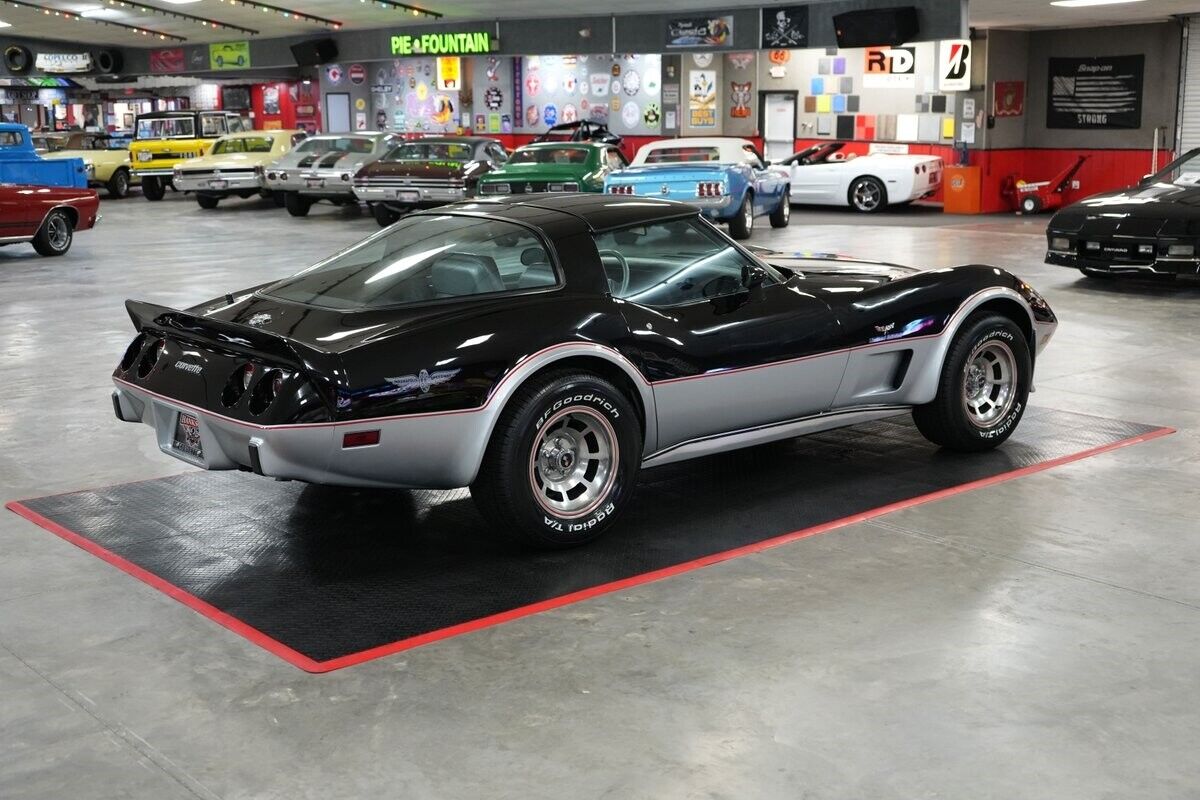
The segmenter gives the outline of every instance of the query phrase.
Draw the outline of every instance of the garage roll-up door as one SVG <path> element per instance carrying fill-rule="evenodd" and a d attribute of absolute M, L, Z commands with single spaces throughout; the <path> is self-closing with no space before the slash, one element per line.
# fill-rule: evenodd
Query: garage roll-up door
<path fill-rule="evenodd" d="M 1180 94 L 1179 151 L 1181 153 L 1200 146 L 1200 16 L 1188 17 L 1186 31 L 1188 36 L 1184 39 L 1183 70 Z"/>

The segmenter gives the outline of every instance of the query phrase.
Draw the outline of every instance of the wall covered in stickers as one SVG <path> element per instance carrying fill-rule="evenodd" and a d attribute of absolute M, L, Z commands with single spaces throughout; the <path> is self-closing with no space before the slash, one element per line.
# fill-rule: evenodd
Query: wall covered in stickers
<path fill-rule="evenodd" d="M 542 133 L 554 124 L 579 120 L 590 120 L 603 123 L 616 133 L 624 135 L 654 135 L 662 132 L 661 86 L 662 80 L 661 55 L 620 55 L 575 55 L 523 57 L 516 62 L 511 84 L 514 105 L 520 113 L 514 124 L 518 132 Z"/>

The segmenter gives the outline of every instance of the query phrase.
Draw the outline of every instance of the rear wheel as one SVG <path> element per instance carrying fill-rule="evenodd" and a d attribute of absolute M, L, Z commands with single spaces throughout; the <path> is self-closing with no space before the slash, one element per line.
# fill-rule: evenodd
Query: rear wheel
<path fill-rule="evenodd" d="M 128 194 L 130 186 L 130 177 L 127 170 L 121 168 L 116 170 L 107 182 L 106 187 L 110 197 L 118 199 L 126 197 Z"/>
<path fill-rule="evenodd" d="M 778 207 L 770 216 L 770 223 L 773 228 L 783 228 L 788 226 L 790 219 L 790 208 L 789 189 L 785 189 L 784 193 Z"/>
<path fill-rule="evenodd" d="M 602 535 L 630 501 L 641 462 L 642 430 L 631 401 L 609 382 L 591 374 L 566 370 L 523 385 L 508 403 L 498 422 L 471 492 L 480 511 L 505 537 L 521 545 L 540 548 L 563 548 L 584 544 Z"/>
<path fill-rule="evenodd" d="M 302 217 L 307 216 L 313 203 L 311 199 L 305 197 L 294 191 L 286 192 L 284 204 L 289 214 L 295 217 Z"/>
<path fill-rule="evenodd" d="M 729 222 L 729 229 L 731 237 L 736 240 L 744 240 L 750 238 L 753 230 L 754 219 L 752 195 L 748 192 L 744 196 L 738 212 Z"/>
<path fill-rule="evenodd" d="M 201 194 L 196 194 L 196 200 L 201 209 L 216 209 L 220 201 L 220 196 Z"/>
<path fill-rule="evenodd" d="M 848 195 L 849 203 L 855 210 L 865 213 L 876 213 L 887 207 L 887 196 L 886 189 L 881 181 L 874 177 L 866 176 L 858 178 L 851 184 Z"/>
<path fill-rule="evenodd" d="M 147 200 L 158 201 L 164 198 L 165 192 L 165 183 L 162 178 L 155 176 L 145 176 L 142 181 L 142 191 Z"/>
<path fill-rule="evenodd" d="M 60 209 L 55 209 L 50 212 L 43 222 L 32 242 L 34 248 L 41 256 L 59 256 L 65 254 L 70 248 L 73 238 L 73 223 L 68 213 Z"/>
<path fill-rule="evenodd" d="M 400 213 L 389 208 L 382 203 L 375 203 L 372 207 L 372 212 L 375 219 L 380 227 L 387 227 L 398 221 L 402 217 Z"/>
<path fill-rule="evenodd" d="M 919 430 L 929 441 L 949 449 L 972 452 L 992 449 L 1005 441 L 1016 428 L 1025 411 L 1032 378 L 1032 362 L 1028 343 L 1019 327 L 1009 318 L 984 312 L 968 318 L 950 346 L 942 370 L 937 394 L 932 402 L 914 409 L 913 418 Z"/>

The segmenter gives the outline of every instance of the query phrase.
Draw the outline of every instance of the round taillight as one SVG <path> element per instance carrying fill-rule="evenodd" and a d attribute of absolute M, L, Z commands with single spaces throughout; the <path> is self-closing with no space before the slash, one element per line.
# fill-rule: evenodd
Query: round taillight
<path fill-rule="evenodd" d="M 288 179 L 288 173 L 286 172 L 280 172 L 279 175 L 279 179 L 285 181 Z"/>
<path fill-rule="evenodd" d="M 137 373 L 138 377 L 144 378 L 150 373 L 158 362 L 166 347 L 166 341 L 163 339 L 159 339 L 146 350 L 138 363 Z"/>
<path fill-rule="evenodd" d="M 276 178 L 276 173 L 272 171 L 267 173 L 267 178 L 270 180 L 275 180 Z"/>
<path fill-rule="evenodd" d="M 252 414 L 261 414 L 272 404 L 282 389 L 284 377 L 281 372 L 273 370 L 267 373 L 255 386 L 249 401 L 249 409 Z"/>
<path fill-rule="evenodd" d="M 351 179 L 351 175 L 348 173 L 342 173 L 341 178 L 341 180 L 345 182 L 349 182 Z"/>
<path fill-rule="evenodd" d="M 244 395 L 253 379 L 255 368 L 253 364 L 247 363 L 233 371 L 230 375 L 222 392 L 221 398 L 224 405 L 228 407 L 234 406 Z"/>
<path fill-rule="evenodd" d="M 247 390 L 252 382 L 255 371 L 255 368 L 253 364 L 246 364 L 242 369 L 242 377 L 241 382 L 243 391 Z"/>
<path fill-rule="evenodd" d="M 141 351 L 146 339 L 145 334 L 139 334 L 132 341 L 128 347 L 120 363 L 120 370 L 125 373 L 132 367 Z"/>

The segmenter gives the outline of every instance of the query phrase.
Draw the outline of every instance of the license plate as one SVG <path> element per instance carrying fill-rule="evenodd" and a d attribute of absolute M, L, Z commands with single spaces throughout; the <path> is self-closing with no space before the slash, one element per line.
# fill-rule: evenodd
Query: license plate
<path fill-rule="evenodd" d="M 418 191 L 406 190 L 394 190 L 394 198 L 398 201 L 402 202 L 415 203 L 420 200 L 420 194 Z"/>
<path fill-rule="evenodd" d="M 305 182 L 308 188 L 323 188 L 325 184 L 324 179 L 318 178 L 307 178 Z"/>
<path fill-rule="evenodd" d="M 208 181 L 207 187 L 213 189 L 224 189 L 228 187 L 228 180 L 217 179 Z"/>
<path fill-rule="evenodd" d="M 929 180 L 931 184 L 940 182 L 941 177 L 939 172 L 931 172 Z"/>
<path fill-rule="evenodd" d="M 179 412 L 177 423 L 175 428 L 173 446 L 176 450 L 196 458 L 203 458 L 203 453 L 200 435 L 200 429 L 198 419 L 195 415 L 184 412 Z"/>

